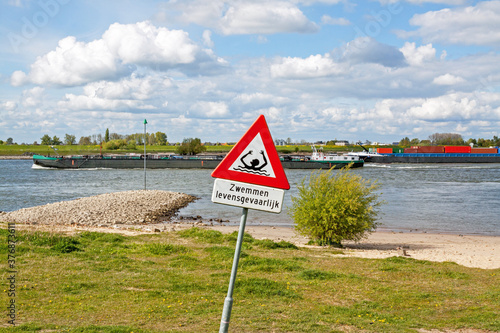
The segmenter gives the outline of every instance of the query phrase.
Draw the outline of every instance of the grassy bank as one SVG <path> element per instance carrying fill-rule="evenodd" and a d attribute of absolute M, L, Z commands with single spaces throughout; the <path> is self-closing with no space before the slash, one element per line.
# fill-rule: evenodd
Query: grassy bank
<path fill-rule="evenodd" d="M 94 155 L 102 153 L 105 154 L 112 153 L 116 154 L 135 153 L 144 153 L 143 146 L 136 146 L 136 149 L 129 149 L 109 150 L 101 149 L 99 145 L 64 145 L 56 146 L 57 154 L 50 146 L 42 145 L 0 145 L 0 156 L 18 156 L 38 154 L 43 155 Z M 298 153 L 311 153 L 311 146 L 278 146 L 276 150 L 280 153 L 295 153 L 298 147 Z M 166 146 L 156 145 L 146 147 L 147 153 L 176 153 L 176 146 L 168 145 Z M 324 152 L 344 152 L 348 150 L 361 151 L 361 147 L 352 147 L 352 150 L 345 147 L 331 146 L 324 146 Z M 233 146 L 207 146 L 206 153 L 227 153 Z"/>
<path fill-rule="evenodd" d="M 71 236 L 36 232 L 18 231 L 16 245 L 18 324 L 12 331 L 121 332 L 217 332 L 227 290 L 237 233 L 229 235 L 194 228 L 179 232 L 127 237 L 114 234 L 86 232 Z M 417 332 L 417 328 L 442 329 L 471 328 L 500 331 L 500 270 L 486 270 L 467 268 L 451 263 L 435 263 L 400 257 L 376 260 L 336 257 L 338 250 L 329 248 L 315 249 L 298 248 L 287 242 L 258 241 L 246 234 L 239 267 L 230 326 L 231 332 Z M 6 261 L 7 245 L 5 241 L 0 244 L 2 256 Z M 8 273 L 6 263 L 1 269 L 4 280 Z M 5 305 L 10 301 L 4 291 L 1 302 Z M 1 229 L 2 239 L 7 240 L 7 230 Z"/>

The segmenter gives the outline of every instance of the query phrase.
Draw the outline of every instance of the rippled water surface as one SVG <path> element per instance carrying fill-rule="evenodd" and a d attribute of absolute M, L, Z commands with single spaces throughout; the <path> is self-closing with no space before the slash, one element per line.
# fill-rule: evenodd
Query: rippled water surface
<path fill-rule="evenodd" d="M 366 178 L 379 181 L 381 197 L 387 203 L 381 207 L 381 228 L 398 231 L 405 231 L 417 229 L 421 231 L 473 234 L 500 235 L 500 164 L 366 164 L 364 168 L 351 170 Z M 0 160 L 0 211 L 6 211 L 110 192 L 144 189 L 144 170 L 101 169 L 97 170 L 71 170 L 33 169 L 31 160 Z M 210 198 L 214 180 L 211 176 L 211 170 L 183 169 L 147 170 L 147 188 L 188 193 L 201 198 L 180 211 L 183 216 L 200 215 L 206 219 L 213 218 L 221 218 L 238 224 L 242 209 L 212 203 Z M 312 172 L 305 170 L 285 170 L 292 189 L 285 193 L 284 210 L 280 215 L 250 210 L 247 225 L 274 225 L 291 226 L 293 222 L 286 212 L 286 207 L 291 205 L 291 196 L 297 195 L 297 184 Z"/>

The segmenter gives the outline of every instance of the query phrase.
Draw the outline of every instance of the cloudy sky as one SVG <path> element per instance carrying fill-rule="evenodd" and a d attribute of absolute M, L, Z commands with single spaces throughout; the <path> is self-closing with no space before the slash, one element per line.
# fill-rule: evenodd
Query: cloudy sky
<path fill-rule="evenodd" d="M 109 131 L 124 134 L 143 132 L 143 119 L 148 119 L 148 132 L 166 132 L 169 141 L 174 142 L 190 137 L 198 137 L 205 141 L 237 141 L 260 113 L 265 115 L 273 137 L 298 141 L 341 139 L 352 141 L 363 140 L 393 142 L 405 137 L 427 139 L 431 133 L 457 132 L 465 138 L 489 138 L 500 135 L 500 1 L 436 0 L 397 0 L 361 1 L 339 0 L 176 0 L 165 1 L 99 0 L 1 0 L 0 8 L 0 140 L 12 137 L 17 143 L 39 141 L 45 133 L 63 138 L 66 133 L 79 137 Z"/>

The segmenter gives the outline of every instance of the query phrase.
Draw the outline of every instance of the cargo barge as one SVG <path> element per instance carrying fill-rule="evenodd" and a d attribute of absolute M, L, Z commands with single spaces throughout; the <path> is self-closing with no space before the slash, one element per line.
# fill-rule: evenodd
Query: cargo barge
<path fill-rule="evenodd" d="M 486 148 L 475 148 L 468 146 L 418 146 L 420 147 L 402 148 L 377 148 L 375 152 L 379 155 L 374 155 L 366 162 L 381 163 L 500 163 L 500 149 L 496 147 Z"/>
<path fill-rule="evenodd" d="M 500 163 L 500 154 L 479 154 L 441 153 L 401 153 L 397 154 L 382 154 L 379 156 L 372 156 L 369 162 L 374 163 Z"/>
<path fill-rule="evenodd" d="M 119 155 L 105 156 L 101 155 L 75 156 L 63 157 L 65 156 L 51 156 L 33 155 L 33 166 L 62 169 L 95 169 L 99 168 L 120 169 L 137 169 L 144 168 L 144 159 L 143 155 Z M 146 169 L 160 169 L 171 168 L 188 169 L 190 168 L 213 169 L 221 162 L 224 156 L 220 155 L 195 157 L 181 156 L 147 155 L 146 156 Z M 284 169 L 327 169 L 334 168 L 339 169 L 345 167 L 350 164 L 352 168 L 363 167 L 364 161 L 358 158 L 348 157 L 336 160 L 318 161 L 313 161 L 308 158 L 284 158 L 280 159 Z"/>

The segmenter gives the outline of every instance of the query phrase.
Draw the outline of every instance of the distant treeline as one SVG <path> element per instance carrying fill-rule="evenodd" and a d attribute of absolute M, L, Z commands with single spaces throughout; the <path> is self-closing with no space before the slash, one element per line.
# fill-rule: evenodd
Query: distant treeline
<path fill-rule="evenodd" d="M 500 138 L 494 135 L 492 139 L 485 139 L 481 138 L 477 139 L 471 138 L 466 141 L 463 138 L 460 134 L 452 133 L 435 133 L 430 135 L 428 140 L 419 140 L 418 138 L 410 139 L 406 137 L 400 140 L 399 146 L 403 147 L 418 146 L 451 146 L 470 145 L 471 143 L 475 146 L 481 147 L 500 146 Z"/>
<path fill-rule="evenodd" d="M 56 136 L 50 137 L 47 133 L 42 137 L 40 143 L 36 141 L 32 144 L 51 145 L 59 145 L 63 144 L 68 145 L 103 145 L 107 144 L 109 149 L 123 148 L 125 145 L 129 148 L 134 149 L 136 145 L 143 145 L 145 137 L 144 133 L 139 133 L 123 135 L 116 133 L 109 133 L 108 128 L 105 134 L 95 134 L 87 136 L 82 136 L 77 143 L 75 135 L 66 134 L 63 140 Z M 492 139 L 474 138 L 470 138 L 466 141 L 460 134 L 452 133 L 434 133 L 428 137 L 428 139 L 421 140 L 417 138 L 410 139 L 409 137 L 402 138 L 398 143 L 396 142 L 391 145 L 397 145 L 402 147 L 421 146 L 467 145 L 473 144 L 478 147 L 500 146 L 500 138 L 494 135 Z M 155 133 L 146 133 L 146 145 L 168 145 L 167 136 L 164 132 L 157 132 Z M 344 140 L 336 140 L 321 141 L 310 143 L 305 140 L 301 140 L 300 145 L 310 145 L 314 144 L 319 145 L 335 146 L 339 142 L 344 142 L 344 145 L 357 145 L 354 143 L 350 144 Z M 294 145 L 291 138 L 284 140 L 277 140 L 276 145 Z M 7 138 L 7 141 L 0 140 L 0 145 L 6 144 L 9 145 L 16 144 L 12 138 Z M 370 146 L 372 142 L 366 141 L 364 145 Z M 193 139 L 184 139 L 188 141 Z"/>
<path fill-rule="evenodd" d="M 116 133 L 109 133 L 109 129 L 107 129 L 105 135 L 99 134 L 95 134 L 81 137 L 77 143 L 76 136 L 71 134 L 65 134 L 63 141 L 55 135 L 52 137 L 46 134 L 40 138 L 40 144 L 36 141 L 32 144 L 51 145 L 59 145 L 63 144 L 68 145 L 104 145 L 108 142 L 111 146 L 116 145 L 124 146 L 123 145 L 133 146 L 138 145 L 143 145 L 146 138 L 146 145 L 167 145 L 168 143 L 166 134 L 162 132 L 150 133 L 139 133 L 123 135 Z M 5 142 L 0 139 L 0 144 L 15 144 L 12 138 L 8 138 Z"/>

